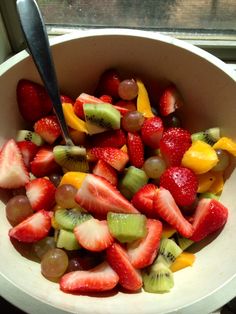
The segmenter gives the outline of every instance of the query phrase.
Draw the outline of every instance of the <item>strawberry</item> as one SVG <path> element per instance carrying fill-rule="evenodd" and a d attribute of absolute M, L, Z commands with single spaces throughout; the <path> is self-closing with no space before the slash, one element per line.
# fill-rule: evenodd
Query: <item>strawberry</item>
<path fill-rule="evenodd" d="M 161 189 L 157 189 L 154 196 L 153 205 L 154 211 L 164 220 L 175 229 L 184 237 L 188 238 L 192 236 L 193 232 L 193 228 L 191 224 L 185 219 L 177 205 L 173 197 L 170 192 L 166 189 L 162 187 L 159 188 Z"/>
<path fill-rule="evenodd" d="M 112 130 L 97 134 L 91 136 L 89 140 L 91 147 L 113 147 L 120 148 L 124 145 L 126 144 L 126 137 L 124 131 L 120 129 L 116 130 Z"/>
<path fill-rule="evenodd" d="M 115 98 L 119 98 L 118 89 L 120 83 L 120 79 L 118 74 L 116 70 L 112 69 L 108 69 L 110 70 L 106 70 L 101 76 L 99 81 L 97 90 L 100 95 L 105 94 L 109 95 Z"/>
<path fill-rule="evenodd" d="M 26 184 L 25 189 L 26 187 L 26 194 L 34 211 L 38 211 L 42 209 L 46 210 L 50 210 L 54 204 L 55 200 L 55 193 L 56 189 L 52 182 L 45 178 L 36 178 Z"/>
<path fill-rule="evenodd" d="M 106 162 L 102 160 L 98 160 L 97 164 L 96 165 L 93 170 L 93 174 L 100 176 L 104 178 L 108 181 L 115 186 L 117 186 L 118 182 L 118 178 L 116 170 L 107 163 Z"/>
<path fill-rule="evenodd" d="M 74 100 L 68 96 L 64 95 L 61 95 L 60 98 L 62 103 L 69 103 L 73 105 L 74 105 Z"/>
<path fill-rule="evenodd" d="M 127 141 L 128 154 L 131 165 L 136 166 L 134 167 L 140 168 L 143 166 L 144 160 L 144 149 L 142 140 L 139 134 L 135 133 L 132 133 L 128 132 Z"/>
<path fill-rule="evenodd" d="M 105 217 L 109 211 L 115 212 L 126 213 L 139 213 L 128 200 L 109 182 L 103 178 L 92 174 L 87 174 L 80 187 L 75 197 L 76 202 L 83 208 L 89 212 L 96 215 L 100 216 Z"/>
<path fill-rule="evenodd" d="M 49 114 L 52 110 L 52 103 L 44 87 L 27 79 L 23 79 L 18 82 L 17 89 L 17 99 L 19 110 L 22 116 L 26 121 L 30 122 L 34 122 Z"/>
<path fill-rule="evenodd" d="M 188 149 L 191 145 L 191 134 L 186 130 L 182 128 L 172 127 L 164 131 L 163 135 L 160 141 L 160 147 L 161 153 L 163 156 L 168 166 L 180 166 L 182 158 L 184 154 Z"/>
<path fill-rule="evenodd" d="M 200 241 L 210 234 L 216 231 L 222 227 L 226 223 L 228 216 L 228 209 L 216 199 L 206 199 L 202 198 L 199 202 L 194 215 L 193 220 L 193 226 L 194 230 L 193 234 L 190 239 L 195 242 Z"/>
<path fill-rule="evenodd" d="M 114 239 L 110 233 L 108 228 L 107 221 L 105 220 L 99 220 L 92 218 L 80 224 L 75 227 L 74 232 L 76 238 L 79 244 L 84 248 L 90 251 L 98 252 L 103 250 L 109 247 L 114 241 Z"/>
<path fill-rule="evenodd" d="M 53 148 L 45 146 L 43 146 L 39 148 L 39 149 L 33 160 L 30 164 L 31 170 L 32 173 L 37 177 L 42 177 L 47 176 L 53 173 L 56 173 L 60 171 L 60 167 L 56 162 L 54 158 L 53 149 Z"/>
<path fill-rule="evenodd" d="M 131 263 L 134 267 L 138 269 L 146 267 L 152 264 L 157 255 L 158 250 L 159 248 L 162 231 L 162 224 L 160 221 L 153 219 L 148 219 L 146 224 L 148 232 L 147 233 L 146 237 L 140 240 L 135 241 L 129 244 L 128 245 L 127 249 L 127 253 L 131 262 Z"/>
<path fill-rule="evenodd" d="M 3 146 L 0 153 L 0 187 L 3 188 L 12 189 L 22 187 L 29 182 L 29 175 L 24 163 L 22 155 L 20 150 L 15 140 L 11 139 L 6 142 Z"/>
<path fill-rule="evenodd" d="M 116 102 L 114 106 L 121 114 L 123 116 L 127 113 L 132 111 L 136 111 L 137 110 L 136 108 L 136 104 L 132 101 L 118 100 L 120 101 Z"/>
<path fill-rule="evenodd" d="M 10 237 L 18 240 L 19 241 L 27 243 L 31 243 L 36 242 L 46 237 L 48 234 L 51 227 L 51 212 L 48 212 L 44 210 L 40 210 L 24 220 L 20 223 L 14 227 L 10 229 L 9 234 Z"/>
<path fill-rule="evenodd" d="M 146 215 L 147 217 L 151 218 L 155 218 L 158 216 L 157 215 L 153 210 L 153 200 L 157 186 L 153 184 L 149 183 L 151 184 L 147 184 L 140 188 L 134 195 L 131 201 L 131 202 L 135 208 L 136 208 L 142 213 Z"/>
<path fill-rule="evenodd" d="M 170 191 L 175 200 L 176 204 L 179 206 L 189 206 L 195 201 L 198 187 L 198 180 L 196 175 L 191 169 L 184 167 L 170 167 L 164 171 L 160 178 L 160 186 Z"/>
<path fill-rule="evenodd" d="M 108 95 L 103 95 L 98 98 L 104 102 L 104 103 L 108 103 L 112 104 L 113 102 L 112 97 Z"/>
<path fill-rule="evenodd" d="M 74 111 L 77 116 L 82 119 L 86 119 L 85 118 L 83 107 L 84 104 L 87 103 L 96 104 L 103 103 L 105 102 L 100 99 L 91 95 L 85 93 L 81 93 L 77 98 L 74 104 Z"/>
<path fill-rule="evenodd" d="M 85 271 L 81 270 L 70 272 L 62 276 L 60 280 L 60 289 L 65 292 L 97 292 L 110 290 L 114 288 L 117 284 L 119 280 L 119 278 L 115 271 L 109 266 L 107 262 L 103 262 L 103 263 L 90 270 Z"/>
<path fill-rule="evenodd" d="M 48 117 L 44 117 L 39 120 L 34 124 L 34 128 L 35 132 L 39 134 L 44 140 L 50 144 L 54 143 L 57 138 L 61 135 L 61 131 L 59 123 L 56 117 L 57 116 L 46 116 Z"/>
<path fill-rule="evenodd" d="M 113 243 L 107 250 L 107 260 L 108 262 L 116 273 L 117 273 L 119 277 L 119 281 L 120 285 L 126 289 L 131 291 L 135 291 L 139 290 L 142 286 L 142 278 L 140 272 L 136 269 L 134 268 L 129 259 L 127 252 L 123 249 L 121 245 L 117 243 Z"/>
<path fill-rule="evenodd" d="M 141 136 L 144 143 L 145 144 L 150 147 L 154 149 L 155 149 L 159 148 L 160 140 L 163 134 L 164 128 L 163 123 L 160 117 L 155 116 L 147 119 L 144 122 L 141 129 Z"/>
<path fill-rule="evenodd" d="M 159 108 L 162 116 L 166 116 L 173 112 L 181 106 L 182 106 L 183 102 L 183 100 L 179 92 L 175 86 L 173 85 L 171 85 L 166 88 L 162 94 L 160 100 Z"/>
<path fill-rule="evenodd" d="M 127 153 L 117 148 L 113 147 L 94 147 L 96 148 L 92 148 L 89 152 L 89 156 L 90 156 L 96 160 L 98 160 L 100 159 L 106 162 L 111 166 L 117 170 L 121 172 L 124 168 L 129 159 L 129 157 Z"/>
<path fill-rule="evenodd" d="M 24 162 L 25 165 L 28 170 L 30 169 L 30 163 L 33 159 L 37 152 L 39 148 L 37 145 L 30 141 L 21 141 L 16 143 L 21 152 Z"/>

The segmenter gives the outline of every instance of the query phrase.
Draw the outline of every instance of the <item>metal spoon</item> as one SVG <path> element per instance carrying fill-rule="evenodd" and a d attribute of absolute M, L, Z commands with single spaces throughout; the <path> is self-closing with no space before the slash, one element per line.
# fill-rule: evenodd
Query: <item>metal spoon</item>
<path fill-rule="evenodd" d="M 30 52 L 36 66 L 47 91 L 51 99 L 56 116 L 57 116 L 66 145 L 70 146 L 74 145 L 70 138 L 63 112 L 62 107 L 54 64 L 52 57 L 45 25 L 43 19 L 42 15 L 39 8 L 37 4 L 34 0 L 17 0 L 16 4 L 18 13 L 20 18 L 21 26 Z"/>

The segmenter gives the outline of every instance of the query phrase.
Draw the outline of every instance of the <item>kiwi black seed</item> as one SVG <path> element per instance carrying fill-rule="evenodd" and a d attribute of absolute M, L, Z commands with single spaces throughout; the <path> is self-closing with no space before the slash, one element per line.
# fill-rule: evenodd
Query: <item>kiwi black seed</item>
<path fill-rule="evenodd" d="M 73 231 L 73 230 L 75 227 L 77 225 L 87 220 L 92 218 L 93 217 L 89 214 L 76 209 L 69 209 L 71 210 L 63 209 L 57 209 L 55 213 L 55 219 L 58 224 L 60 227 L 61 228 Z"/>
<path fill-rule="evenodd" d="M 167 266 L 169 267 L 176 259 L 182 252 L 183 250 L 178 246 L 174 240 L 166 238 L 162 238 L 161 240 L 158 257 L 154 263 L 158 262 L 162 262 L 163 263 Z"/>

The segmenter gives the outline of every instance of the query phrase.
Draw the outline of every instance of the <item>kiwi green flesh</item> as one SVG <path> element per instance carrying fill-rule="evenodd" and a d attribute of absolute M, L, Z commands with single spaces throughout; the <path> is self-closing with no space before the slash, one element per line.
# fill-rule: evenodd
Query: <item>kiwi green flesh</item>
<path fill-rule="evenodd" d="M 60 229 L 57 236 L 57 242 L 56 244 L 57 248 L 63 248 L 67 250 L 76 250 L 80 248 L 80 245 L 79 245 L 73 232 L 68 230 Z"/>
<path fill-rule="evenodd" d="M 129 214 L 115 213 L 109 212 L 107 216 L 107 220 L 108 226 L 110 232 L 113 236 L 115 238 L 120 242 L 123 243 L 128 243 L 142 238 L 146 236 L 147 232 L 146 223 L 146 219 L 145 215 L 139 214 Z"/>
<path fill-rule="evenodd" d="M 37 145 L 38 146 L 42 146 L 44 143 L 44 141 L 42 137 L 38 134 L 34 132 L 27 130 L 19 130 L 16 136 L 16 140 L 17 142 L 22 141 L 30 141 Z"/>
<path fill-rule="evenodd" d="M 199 194 L 199 199 L 206 198 L 214 199 L 219 200 L 220 196 L 212 193 L 207 192 Z"/>
<path fill-rule="evenodd" d="M 88 214 L 89 213 L 82 212 L 78 210 L 73 209 L 69 210 L 65 209 L 57 209 L 55 213 L 55 220 L 62 229 L 65 229 L 73 231 L 74 228 L 79 224 L 87 220 L 92 218 L 92 215 Z"/>
<path fill-rule="evenodd" d="M 85 148 L 81 146 L 68 146 L 58 145 L 53 148 L 54 159 L 60 166 L 65 168 L 70 171 L 88 172 L 89 171 L 89 167 Z"/>
<path fill-rule="evenodd" d="M 133 166 L 130 166 L 124 176 L 119 183 L 119 189 L 122 194 L 128 199 L 130 200 L 137 191 L 148 182 L 148 178 L 145 172 L 142 170 Z"/>
<path fill-rule="evenodd" d="M 220 129 L 217 127 L 213 128 L 211 128 L 201 132 L 193 133 L 191 136 L 192 143 L 198 140 L 204 141 L 210 145 L 212 145 L 220 139 Z"/>
<path fill-rule="evenodd" d="M 168 267 L 171 265 L 182 252 L 183 251 L 176 243 L 176 242 L 171 239 L 163 238 L 161 240 L 158 257 L 154 263 L 158 263 L 161 262 L 167 266 Z"/>
<path fill-rule="evenodd" d="M 173 289 L 174 283 L 173 275 L 170 269 L 164 264 L 160 262 L 150 267 L 142 273 L 143 283 L 144 290 L 147 292 L 154 293 L 162 293 L 169 292 L 172 287 Z"/>
<path fill-rule="evenodd" d="M 176 242 L 178 245 L 183 251 L 190 247 L 194 242 L 191 240 L 180 235 L 181 234 L 176 233 Z"/>

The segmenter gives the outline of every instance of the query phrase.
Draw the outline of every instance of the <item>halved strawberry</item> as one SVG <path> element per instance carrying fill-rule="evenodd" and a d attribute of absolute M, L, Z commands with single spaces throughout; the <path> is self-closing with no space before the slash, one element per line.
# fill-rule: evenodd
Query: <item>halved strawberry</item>
<path fill-rule="evenodd" d="M 89 212 L 98 216 L 106 217 L 106 216 L 109 211 L 113 212 L 128 213 L 139 213 L 128 200 L 109 182 L 103 178 L 92 174 L 87 174 L 80 187 L 75 197 L 75 199 L 78 204 Z"/>
<path fill-rule="evenodd" d="M 114 107 L 121 112 L 122 116 L 123 116 L 128 112 L 132 111 L 136 111 L 137 109 L 136 103 L 134 101 L 120 100 L 119 101 L 115 103 Z"/>
<path fill-rule="evenodd" d="M 61 131 L 59 123 L 56 117 L 57 116 L 51 116 L 43 117 L 34 124 L 34 128 L 35 132 L 39 134 L 44 140 L 50 144 L 54 143 L 57 138 L 61 135 Z"/>
<path fill-rule="evenodd" d="M 182 158 L 184 154 L 188 149 L 191 145 L 192 141 L 191 140 L 191 134 L 186 130 L 182 128 L 172 127 L 164 131 L 163 135 L 160 141 L 160 147 L 161 153 L 163 156 L 168 166 L 180 166 Z"/>
<path fill-rule="evenodd" d="M 120 83 L 120 79 L 118 73 L 115 69 L 108 69 L 110 70 L 106 70 L 101 76 L 98 85 L 97 90 L 100 95 L 105 94 L 109 95 L 115 98 L 119 98 L 118 89 Z"/>
<path fill-rule="evenodd" d="M 120 129 L 116 130 L 114 130 L 108 131 L 90 136 L 89 141 L 89 145 L 92 147 L 113 147 L 120 148 L 124 145 L 126 144 L 126 137 L 124 131 Z"/>
<path fill-rule="evenodd" d="M 147 233 L 146 237 L 140 240 L 130 243 L 127 248 L 127 253 L 131 262 L 131 263 L 134 267 L 138 269 L 146 267 L 152 264 L 157 255 L 160 243 L 160 241 L 162 233 L 162 224 L 160 221 L 153 219 L 148 219 L 146 224 L 147 228 Z"/>
<path fill-rule="evenodd" d="M 117 186 L 118 180 L 118 178 L 116 170 L 107 163 L 106 162 L 102 160 L 98 160 L 97 164 L 96 165 L 93 169 L 93 174 L 100 176 L 104 178 L 108 181 L 115 186 Z"/>
<path fill-rule="evenodd" d="M 157 116 L 146 119 L 144 122 L 141 129 L 141 133 L 142 141 L 148 146 L 154 149 L 155 149 L 159 148 L 160 140 L 163 134 L 164 128 L 163 123 L 160 117 L 155 117 Z"/>
<path fill-rule="evenodd" d="M 23 160 L 23 158 L 19 148 L 15 140 L 11 139 L 6 142 L 3 146 L 0 153 L 0 187 L 3 188 L 12 189 L 22 187 L 29 182 L 29 175 Z"/>
<path fill-rule="evenodd" d="M 131 291 L 135 291 L 139 290 L 142 286 L 142 277 L 139 271 L 140 270 L 135 269 L 133 265 L 131 263 L 128 256 L 127 252 L 123 249 L 121 245 L 117 243 L 113 243 L 107 250 L 107 260 L 110 265 L 113 269 L 118 275 L 119 277 L 119 281 L 120 285 L 126 289 Z"/>
<path fill-rule="evenodd" d="M 32 173 L 37 177 L 42 177 L 47 176 L 53 173 L 59 172 L 60 171 L 60 167 L 56 162 L 54 158 L 53 149 L 52 147 L 46 146 L 42 146 L 38 151 L 33 160 L 30 164 L 31 170 Z"/>
<path fill-rule="evenodd" d="M 19 110 L 25 121 L 34 122 L 49 114 L 52 110 L 52 103 L 44 87 L 36 83 L 25 79 L 23 79 L 18 82 L 17 89 L 17 99 Z"/>
<path fill-rule="evenodd" d="M 95 161 L 100 159 L 106 162 L 114 168 L 119 171 L 122 171 L 124 168 L 129 159 L 129 157 L 127 153 L 117 148 L 113 147 L 96 147 L 89 150 L 89 156 L 91 156 Z"/>
<path fill-rule="evenodd" d="M 10 237 L 22 242 L 29 243 L 37 242 L 47 236 L 51 227 L 51 216 L 52 216 L 51 212 L 48 212 L 44 210 L 40 210 L 24 220 L 16 226 L 10 229 L 9 231 L 9 235 Z"/>
<path fill-rule="evenodd" d="M 37 152 L 39 148 L 37 145 L 30 141 L 19 141 L 21 142 L 17 142 L 17 146 L 18 146 L 21 152 L 24 162 L 24 163 L 28 170 L 29 170 L 30 166 L 30 163 L 33 159 Z"/>
<path fill-rule="evenodd" d="M 64 95 L 61 95 L 60 98 L 62 103 L 72 103 L 70 104 L 74 105 L 74 100 L 68 96 Z"/>
<path fill-rule="evenodd" d="M 105 220 L 99 220 L 92 218 L 82 223 L 75 227 L 74 232 L 76 238 L 80 245 L 84 248 L 90 251 L 93 251 L 98 252 L 103 250 L 109 247 L 114 241 L 114 239 L 110 233 L 108 228 L 107 221 Z"/>
<path fill-rule="evenodd" d="M 134 195 L 131 201 L 131 202 L 134 206 L 136 208 L 142 213 L 146 215 L 147 217 L 152 218 L 157 218 L 158 215 L 154 212 L 153 207 L 153 200 L 157 186 L 153 184 L 149 183 L 140 188 Z"/>
<path fill-rule="evenodd" d="M 142 140 L 139 134 L 137 133 L 132 133 L 128 132 L 127 142 L 128 154 L 131 165 L 132 165 L 137 168 L 141 168 L 143 166 L 144 160 L 144 149 Z"/>
<path fill-rule="evenodd" d="M 43 178 L 36 178 L 26 184 L 25 189 L 26 187 L 26 194 L 34 211 L 38 211 L 42 209 L 46 210 L 50 210 L 54 204 L 55 202 L 55 193 L 56 189 L 52 182 L 47 179 Z"/>
<path fill-rule="evenodd" d="M 111 96 L 109 95 L 103 94 L 105 95 L 100 96 L 99 99 L 106 103 L 108 103 L 112 104 L 113 102 L 113 100 Z"/>
<path fill-rule="evenodd" d="M 83 107 L 84 104 L 87 103 L 95 104 L 104 103 L 104 101 L 94 96 L 90 95 L 86 93 L 81 93 L 77 98 L 74 104 L 74 111 L 77 116 L 82 119 L 86 119 L 85 118 Z"/>
<path fill-rule="evenodd" d="M 164 220 L 180 233 L 182 236 L 188 238 L 192 236 L 194 230 L 192 225 L 185 219 L 177 205 L 173 197 L 170 192 L 166 189 L 162 187 L 160 187 L 160 188 L 156 190 L 154 197 L 153 204 L 154 211 Z"/>
<path fill-rule="evenodd" d="M 164 116 L 166 116 L 173 112 L 181 106 L 182 106 L 183 102 L 183 101 L 182 97 L 177 89 L 174 85 L 169 85 L 164 91 L 161 96 L 160 101 L 159 107 L 161 115 Z"/>
<path fill-rule="evenodd" d="M 228 209 L 216 199 L 206 199 L 202 198 L 199 202 L 194 215 L 193 220 L 193 226 L 194 230 L 193 234 L 190 239 L 196 242 L 200 241 L 210 234 L 214 232 L 223 227 L 227 220 L 228 216 Z"/>
<path fill-rule="evenodd" d="M 130 110 L 124 107 L 119 107 L 121 106 L 114 105 L 114 108 L 120 112 L 121 116 L 123 116 L 129 112 L 130 112 Z"/>
<path fill-rule="evenodd" d="M 62 276 L 60 283 L 60 289 L 65 292 L 97 292 L 110 290 L 114 288 L 117 284 L 119 280 L 119 278 L 115 271 L 111 268 L 107 262 L 103 262 L 103 263 L 90 270 L 84 271 L 82 270 L 70 272 Z"/>

